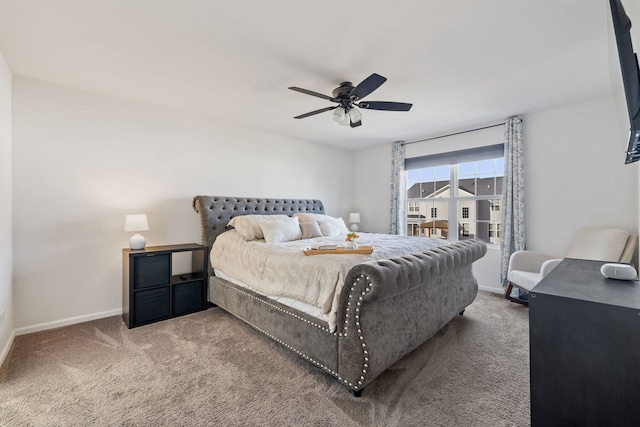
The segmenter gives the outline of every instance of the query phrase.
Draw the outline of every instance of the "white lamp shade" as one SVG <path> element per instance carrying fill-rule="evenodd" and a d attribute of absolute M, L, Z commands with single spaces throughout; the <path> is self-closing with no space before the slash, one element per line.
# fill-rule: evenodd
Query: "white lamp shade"
<path fill-rule="evenodd" d="M 334 112 L 332 115 L 333 120 L 340 124 L 341 125 L 349 125 L 349 116 L 346 111 L 343 107 L 339 107 L 334 110 Z"/>
<path fill-rule="evenodd" d="M 125 222 L 125 226 L 124 231 L 131 231 L 136 232 L 149 230 L 146 214 L 136 214 L 134 215 L 126 215 Z"/>
<path fill-rule="evenodd" d="M 353 107 L 349 110 L 348 114 L 352 123 L 356 123 L 362 120 L 362 114 L 358 108 L 354 107 Z"/>

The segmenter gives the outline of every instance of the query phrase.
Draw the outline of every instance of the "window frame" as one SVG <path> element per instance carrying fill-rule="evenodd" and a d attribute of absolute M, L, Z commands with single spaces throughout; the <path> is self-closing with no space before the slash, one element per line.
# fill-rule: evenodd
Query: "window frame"
<path fill-rule="evenodd" d="M 462 240 L 470 234 L 471 221 L 475 224 L 474 237 L 485 241 L 488 245 L 497 246 L 501 237 L 501 214 L 497 221 L 490 215 L 488 220 L 479 220 L 476 206 L 473 219 L 468 207 L 459 207 L 461 201 L 476 203 L 480 201 L 488 201 L 490 214 L 500 212 L 503 198 L 502 191 L 498 194 L 485 195 L 465 196 L 461 197 L 459 191 L 459 165 L 465 163 L 504 159 L 504 156 L 495 156 L 495 146 L 489 146 L 486 151 L 481 147 L 477 149 L 469 150 L 479 154 L 479 158 L 470 159 L 467 152 L 462 156 L 452 156 L 444 164 L 432 163 L 431 156 L 426 156 L 420 159 L 411 159 L 412 167 L 404 171 L 408 183 L 408 171 L 447 166 L 449 170 L 450 197 L 437 199 L 441 202 L 448 201 L 448 224 L 459 224 L 460 230 L 448 229 L 447 238 L 451 243 Z M 432 202 L 436 199 L 412 198 L 407 197 L 409 188 L 405 188 L 406 206 L 410 203 L 427 203 Z M 417 224 L 409 223 L 410 218 L 405 214 L 405 224 L 408 232 L 417 229 L 420 237 L 420 217 Z M 486 224 L 486 237 L 484 238 L 478 236 L 478 224 Z M 501 186 L 504 186 L 504 167 L 501 174 L 497 175 L 499 169 L 494 169 L 493 178 L 502 178 Z M 484 177 L 477 169 L 473 177 L 476 181 Z M 431 215 L 427 218 L 434 220 L 433 212 L 434 206 L 427 206 Z M 465 208 L 469 211 L 467 217 L 462 216 Z M 487 152 L 494 154 L 490 157 L 485 157 Z M 421 212 L 419 208 L 411 213 Z M 497 236 L 491 236 L 490 227 L 493 233 Z M 498 242 L 491 242 L 492 239 L 498 239 Z M 435 157 L 444 159 L 440 154 Z M 436 181 L 423 181 L 427 183 Z M 426 217 L 424 223 L 428 222 Z M 464 224 L 468 225 L 466 230 Z"/>

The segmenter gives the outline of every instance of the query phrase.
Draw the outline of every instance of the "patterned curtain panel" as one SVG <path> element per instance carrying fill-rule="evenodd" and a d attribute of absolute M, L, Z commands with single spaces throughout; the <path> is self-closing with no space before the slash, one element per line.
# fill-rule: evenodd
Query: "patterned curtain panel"
<path fill-rule="evenodd" d="M 406 223 L 405 212 L 406 202 L 405 173 L 404 169 L 405 153 L 405 147 L 403 142 L 394 142 L 392 146 L 392 165 L 391 192 L 390 233 L 397 235 L 406 235 Z"/>
<path fill-rule="evenodd" d="M 522 119 L 518 117 L 509 119 L 505 124 L 505 140 L 504 144 L 505 172 L 503 188 L 502 232 L 501 243 L 501 267 L 500 271 L 502 286 L 506 286 L 509 258 L 513 252 L 525 249 L 524 201 L 524 167 L 523 150 Z"/>

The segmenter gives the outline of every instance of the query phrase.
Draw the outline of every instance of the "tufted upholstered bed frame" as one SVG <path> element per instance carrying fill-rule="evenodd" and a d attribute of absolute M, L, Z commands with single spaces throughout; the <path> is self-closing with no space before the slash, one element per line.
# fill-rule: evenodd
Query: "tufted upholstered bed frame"
<path fill-rule="evenodd" d="M 486 254 L 486 243 L 476 240 L 467 240 L 460 242 L 402 256 L 358 264 L 350 270 L 339 298 L 338 324 L 336 332 L 331 332 L 325 322 L 213 275 L 209 263 L 209 300 L 334 377 L 358 396 L 366 385 L 400 359 L 426 341 L 473 302 L 477 294 L 477 283 L 472 273 L 472 263 Z M 193 206 L 200 218 L 203 245 L 210 248 L 218 235 L 227 230 L 231 217 L 248 214 L 283 214 L 292 215 L 297 212 L 324 213 L 323 203 L 318 200 L 301 200 L 200 196 L 193 198 Z"/>

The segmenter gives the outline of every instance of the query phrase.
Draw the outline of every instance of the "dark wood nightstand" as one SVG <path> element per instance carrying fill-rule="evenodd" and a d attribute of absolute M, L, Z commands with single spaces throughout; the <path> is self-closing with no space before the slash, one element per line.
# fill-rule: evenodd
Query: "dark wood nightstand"
<path fill-rule="evenodd" d="M 179 245 L 156 246 L 147 247 L 141 250 L 123 249 L 123 319 L 128 328 L 131 328 L 182 315 L 206 309 L 207 305 L 207 292 L 206 277 L 207 265 L 206 248 L 198 244 L 177 244 Z M 191 273 L 173 275 L 173 253 L 191 252 Z"/>

